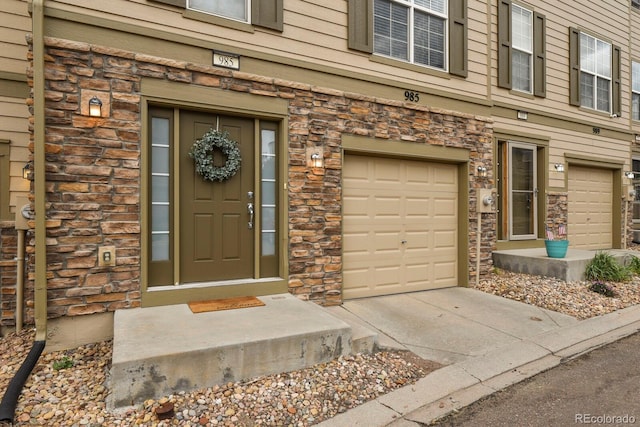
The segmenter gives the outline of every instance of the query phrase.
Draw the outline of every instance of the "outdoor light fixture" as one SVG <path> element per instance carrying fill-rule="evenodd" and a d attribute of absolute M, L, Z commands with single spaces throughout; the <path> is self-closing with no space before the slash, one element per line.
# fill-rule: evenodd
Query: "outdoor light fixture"
<path fill-rule="evenodd" d="M 95 96 L 93 96 L 89 101 L 89 115 L 93 117 L 99 117 L 101 116 L 101 112 L 102 104 L 101 100 Z"/>
<path fill-rule="evenodd" d="M 554 166 L 555 170 L 558 172 L 564 172 L 564 165 L 560 163 L 556 163 Z"/>
<path fill-rule="evenodd" d="M 481 177 L 486 177 L 487 175 L 487 168 L 484 166 L 478 166 L 477 170 L 478 172 L 478 176 Z"/>
<path fill-rule="evenodd" d="M 319 168 L 323 166 L 323 159 L 320 153 L 316 152 L 314 152 L 311 156 L 312 166 L 316 168 Z"/>
<path fill-rule="evenodd" d="M 517 118 L 520 120 L 528 120 L 528 113 L 527 111 L 523 111 L 519 110 L 518 112 L 517 110 Z"/>
<path fill-rule="evenodd" d="M 635 175 L 634 172 L 626 172 L 624 173 L 626 178 L 630 179 L 634 179 Z"/>
<path fill-rule="evenodd" d="M 22 175 L 25 180 L 29 180 L 30 179 L 31 171 L 31 163 L 26 163 L 22 170 Z"/>

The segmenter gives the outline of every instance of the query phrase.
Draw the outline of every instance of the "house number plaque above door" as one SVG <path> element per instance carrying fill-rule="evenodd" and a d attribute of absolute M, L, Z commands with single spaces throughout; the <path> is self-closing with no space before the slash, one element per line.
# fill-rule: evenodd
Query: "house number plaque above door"
<path fill-rule="evenodd" d="M 213 51 L 213 65 L 215 66 L 237 70 L 241 69 L 240 68 L 240 56 L 232 53 L 219 51 Z"/>

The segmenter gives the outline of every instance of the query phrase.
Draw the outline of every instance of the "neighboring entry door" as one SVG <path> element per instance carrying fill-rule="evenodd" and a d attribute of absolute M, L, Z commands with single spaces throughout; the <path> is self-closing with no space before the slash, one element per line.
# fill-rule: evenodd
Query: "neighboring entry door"
<path fill-rule="evenodd" d="M 254 176 L 253 172 L 254 146 L 254 120 L 244 118 L 230 117 L 204 113 L 182 111 L 180 119 L 180 195 L 180 274 L 182 283 L 206 282 L 249 278 L 253 277 L 254 257 L 254 221 L 249 210 L 254 209 Z M 242 157 L 241 167 L 235 176 L 224 182 L 213 182 L 204 180 L 195 170 L 194 163 L 188 154 L 193 142 L 200 138 L 211 128 L 228 132 L 230 138 L 238 143 Z M 214 151 L 214 164 L 221 167 L 226 159 L 220 151 Z"/>
<path fill-rule="evenodd" d="M 536 161 L 536 147 L 528 144 L 518 143 L 509 143 L 508 160 L 508 207 L 510 227 L 510 240 L 535 239 L 537 235 L 537 192 Z"/>

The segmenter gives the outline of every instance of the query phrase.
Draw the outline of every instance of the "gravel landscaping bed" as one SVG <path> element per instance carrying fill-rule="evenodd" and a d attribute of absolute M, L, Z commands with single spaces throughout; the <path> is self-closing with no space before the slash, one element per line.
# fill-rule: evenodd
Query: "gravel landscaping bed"
<path fill-rule="evenodd" d="M 487 280 L 481 281 L 477 287 L 475 283 L 470 286 L 491 294 L 497 295 L 569 315 L 579 319 L 584 319 L 605 314 L 633 305 L 640 303 L 640 277 L 634 276 L 630 281 L 619 283 L 608 282 L 605 284 L 617 294 L 613 297 L 608 297 L 588 289 L 591 283 L 586 281 L 568 282 L 553 278 L 521 274 L 503 271 L 497 271 Z"/>
<path fill-rule="evenodd" d="M 252 379 L 192 392 L 176 394 L 113 413 L 105 409 L 105 398 L 109 391 L 106 382 L 111 360 L 112 342 L 106 341 L 66 351 L 43 354 L 28 380 L 18 402 L 14 426 L 67 426 L 252 426 L 257 425 L 306 426 L 315 424 L 393 390 L 413 383 L 439 367 L 437 363 L 422 359 L 409 352 L 381 352 L 370 355 L 354 355 L 302 370 Z M 634 277 L 630 282 L 606 284 L 617 294 L 613 297 L 607 297 L 588 289 L 590 282 L 565 282 L 558 279 L 496 271 L 486 280 L 481 281 L 477 288 L 482 291 L 556 311 L 581 319 L 597 316 L 640 303 L 640 278 Z M 10 334 L 0 339 L 0 390 L 4 391 L 31 347 L 34 335 L 31 329 L 18 334 Z M 159 420 L 155 411 L 167 403 L 173 405 L 175 413 L 168 420 Z M 65 361 L 73 366 L 57 370 Z"/>
<path fill-rule="evenodd" d="M 14 425 L 19 426 L 215 426 L 252 426 L 256 425 L 283 426 L 305 426 L 312 425 L 403 386 L 411 384 L 442 365 L 422 359 L 409 352 L 398 351 L 342 357 L 331 362 L 292 372 L 256 378 L 249 381 L 232 383 L 207 389 L 167 396 L 159 400 L 149 400 L 138 406 L 114 412 L 106 411 L 105 400 L 108 390 L 105 385 L 111 361 L 112 342 L 106 341 L 70 350 L 43 354 L 26 383 L 17 405 Z M 12 333 L 0 340 L 0 390 L 4 391 L 33 344 L 34 330 L 26 330 L 19 334 Z M 174 414 L 170 419 L 159 420 L 155 411 L 168 401 L 174 406 Z M 63 364 L 73 362 L 73 367 L 56 370 L 54 366 Z"/>

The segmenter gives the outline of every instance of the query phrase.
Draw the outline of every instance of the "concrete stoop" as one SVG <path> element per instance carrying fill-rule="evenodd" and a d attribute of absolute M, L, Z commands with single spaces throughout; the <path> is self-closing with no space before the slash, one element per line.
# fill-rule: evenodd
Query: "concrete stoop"
<path fill-rule="evenodd" d="M 551 258 L 547 256 L 545 248 L 535 248 L 533 249 L 523 249 L 494 251 L 492 256 L 495 267 L 508 271 L 557 278 L 566 281 L 579 281 L 584 280 L 584 274 L 588 263 L 593 259 L 597 252 L 594 250 L 582 250 L 569 248 L 565 258 Z M 637 255 L 638 252 L 616 249 L 602 251 L 609 253 L 617 259 L 620 263 L 624 263 L 627 257 Z"/>
<path fill-rule="evenodd" d="M 355 336 L 351 325 L 314 303 L 302 301 L 289 293 L 259 297 L 265 306 L 193 314 L 187 304 L 147 308 L 120 310 L 115 313 L 112 365 L 110 376 L 111 391 L 107 404 L 111 410 L 141 403 L 148 398 L 157 398 L 181 391 L 186 391 L 273 374 L 297 370 L 353 353 L 373 351 L 376 344 L 376 335 L 356 325 Z"/>

